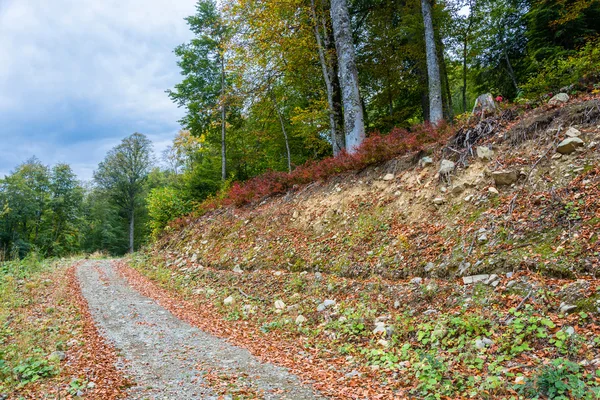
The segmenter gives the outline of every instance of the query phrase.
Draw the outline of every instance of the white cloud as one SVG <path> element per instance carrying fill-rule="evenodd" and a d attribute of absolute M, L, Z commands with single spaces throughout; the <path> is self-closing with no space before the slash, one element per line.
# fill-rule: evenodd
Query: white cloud
<path fill-rule="evenodd" d="M 194 13 L 196 0 L 0 0 L 0 171 L 6 172 L 6 157 L 30 157 L 32 151 L 45 162 L 51 163 L 61 155 L 85 176 L 102 159 L 104 150 L 117 144 L 122 137 L 134 131 L 149 133 L 164 147 L 165 140 L 171 139 L 182 113 L 163 92 L 181 79 L 172 49 L 177 45 L 190 39 L 191 35 L 183 18 Z M 73 137 L 72 130 L 90 126 L 91 136 Z M 32 123 L 36 125 L 35 146 L 26 143 Z M 86 152 L 91 154 L 80 163 L 72 152 Z M 114 128 L 99 136 L 99 125 Z M 44 132 L 45 125 L 52 125 L 52 131 Z"/>

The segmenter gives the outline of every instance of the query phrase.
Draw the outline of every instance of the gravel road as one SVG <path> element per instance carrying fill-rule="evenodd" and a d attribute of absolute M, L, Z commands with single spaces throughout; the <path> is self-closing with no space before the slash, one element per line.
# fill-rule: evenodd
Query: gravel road
<path fill-rule="evenodd" d="M 310 386 L 304 385 L 284 368 L 261 362 L 244 349 L 236 347 L 219 338 L 210 335 L 180 320 L 152 300 L 138 293 L 118 274 L 110 261 L 89 261 L 78 267 L 77 274 L 82 292 L 88 303 L 92 315 L 100 331 L 117 349 L 127 374 L 138 384 L 129 390 L 129 400 L 180 400 L 230 398 L 241 396 L 269 399 L 319 399 Z"/>

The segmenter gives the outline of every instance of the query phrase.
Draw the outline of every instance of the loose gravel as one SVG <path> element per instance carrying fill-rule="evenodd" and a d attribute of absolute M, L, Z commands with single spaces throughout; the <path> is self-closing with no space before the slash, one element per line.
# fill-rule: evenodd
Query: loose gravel
<path fill-rule="evenodd" d="M 232 345 L 221 339 L 208 334 L 182 321 L 151 299 L 142 295 L 130 287 L 126 281 L 117 272 L 111 261 L 87 261 L 77 268 L 77 274 L 82 293 L 88 303 L 92 315 L 100 331 L 115 347 L 119 353 L 121 366 L 136 384 L 128 393 L 128 400 L 181 400 L 231 398 L 253 393 L 258 397 L 266 399 L 316 399 L 321 397 L 284 368 L 259 361 L 246 350 Z M 215 376 L 223 378 L 226 384 L 215 384 Z"/>

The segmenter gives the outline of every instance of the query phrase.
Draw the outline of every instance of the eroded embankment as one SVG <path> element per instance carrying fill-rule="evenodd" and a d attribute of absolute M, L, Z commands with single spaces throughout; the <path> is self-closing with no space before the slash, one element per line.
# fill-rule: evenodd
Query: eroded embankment
<path fill-rule="evenodd" d="M 133 263 L 139 271 L 172 293 L 177 293 L 198 307 L 212 307 L 224 320 L 223 336 L 233 329 L 262 342 L 284 341 L 291 349 L 284 363 L 307 366 L 306 376 L 317 380 L 325 393 L 339 398 L 384 397 L 451 397 L 504 398 L 553 393 L 548 380 L 573 383 L 565 392 L 569 397 L 592 398 L 598 386 L 600 356 L 598 335 L 600 247 L 597 234 L 600 229 L 600 172 L 598 100 L 576 102 L 561 109 L 536 110 L 504 126 L 494 128 L 461 148 L 448 147 L 416 159 L 413 154 L 369 169 L 319 182 L 248 208 L 218 210 L 167 234 L 152 250 Z M 443 158 L 455 163 L 448 176 L 440 173 Z M 577 138 L 571 150 L 562 148 L 568 139 Z"/>

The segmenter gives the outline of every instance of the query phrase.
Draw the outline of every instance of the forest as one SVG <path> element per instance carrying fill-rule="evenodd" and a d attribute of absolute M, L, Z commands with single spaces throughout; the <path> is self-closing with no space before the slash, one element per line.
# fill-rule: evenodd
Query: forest
<path fill-rule="evenodd" d="M 179 133 L 164 154 L 155 155 L 147 136 L 137 133 L 123 139 L 98 166 L 91 182 L 80 182 L 68 164 L 46 165 L 35 157 L 22 163 L 0 181 L 0 260 L 21 258 L 32 252 L 48 257 L 99 251 L 116 254 L 134 251 L 158 237 L 169 222 L 187 214 L 230 203 L 239 204 L 285 190 L 300 182 L 307 182 L 347 168 L 347 158 L 369 144 L 374 151 L 364 156 L 375 163 L 388 154 L 382 146 L 393 149 L 435 140 L 447 131 L 471 122 L 471 112 L 477 96 L 489 92 L 500 106 L 518 105 L 525 109 L 539 105 L 560 91 L 571 94 L 583 91 L 599 92 L 600 53 L 597 36 L 600 31 L 600 2 L 596 0 L 329 0 L 231 0 L 222 2 L 199 0 L 194 14 L 185 19 L 195 38 L 175 48 L 182 81 L 165 92 L 185 112 Z"/>

